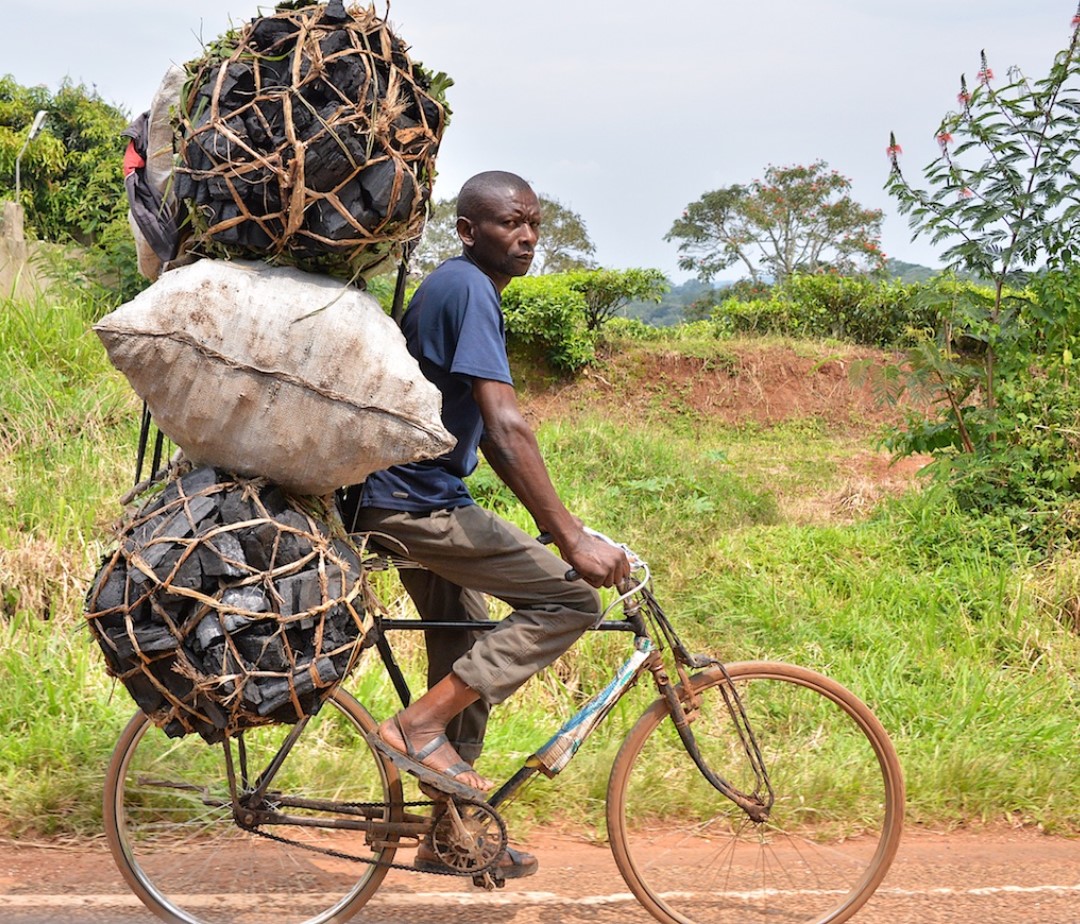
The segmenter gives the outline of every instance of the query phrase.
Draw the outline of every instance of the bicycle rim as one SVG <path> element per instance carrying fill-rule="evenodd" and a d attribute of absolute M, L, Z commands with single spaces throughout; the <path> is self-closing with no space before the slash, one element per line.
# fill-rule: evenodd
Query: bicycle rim
<path fill-rule="evenodd" d="M 196 734 L 171 740 L 139 712 L 125 728 L 108 769 L 104 804 L 106 833 L 114 857 L 126 881 L 147 907 L 164 920 L 191 924 L 328 924 L 347 920 L 374 893 L 387 871 L 386 867 L 360 863 L 274 841 L 239 828 L 233 818 L 223 746 L 205 744 Z M 397 771 L 368 746 L 361 733 L 375 726 L 371 716 L 349 695 L 339 690 L 308 723 L 276 777 L 270 791 L 290 797 L 372 803 L 401 803 L 401 786 Z M 333 850 L 386 863 L 395 855 L 391 846 L 376 850 L 365 845 L 364 832 L 278 824 L 261 830 L 322 850 Z M 278 724 L 243 732 L 249 778 L 254 779 L 267 764 L 290 729 Z M 381 815 L 387 820 L 397 819 L 401 809 L 386 807 Z M 290 808 L 289 814 L 319 817 L 315 811 Z M 234 761 L 239 775 L 238 744 L 233 744 Z"/>
<path fill-rule="evenodd" d="M 613 764 L 607 800 L 608 830 L 617 865 L 637 898 L 658 920 L 680 924 L 748 924 L 781 921 L 791 924 L 840 924 L 863 905 L 883 879 L 899 845 L 903 816 L 904 788 L 899 761 L 884 729 L 866 706 L 842 686 L 814 672 L 784 664 L 753 662 L 726 666 L 762 754 L 776 800 L 767 820 L 756 824 L 707 782 L 682 745 L 662 699 L 653 704 L 632 729 Z M 754 791 L 754 775 L 724 699 L 725 677 L 712 667 L 691 680 L 701 704 L 691 727 L 708 767 L 742 791 Z"/>

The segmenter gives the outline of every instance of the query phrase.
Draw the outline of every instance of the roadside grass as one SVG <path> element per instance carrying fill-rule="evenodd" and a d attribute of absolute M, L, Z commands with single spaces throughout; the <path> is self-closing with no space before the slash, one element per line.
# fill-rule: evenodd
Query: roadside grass
<path fill-rule="evenodd" d="M 1004 822 L 1080 834 L 1080 789 L 1075 738 L 1080 716 L 1078 596 L 1080 557 L 1034 562 L 1003 526 L 970 523 L 932 489 L 882 501 L 867 516 L 821 508 L 812 520 L 792 513 L 795 499 L 835 495 L 847 476 L 841 461 L 856 447 L 850 434 L 836 435 L 820 421 L 798 421 L 771 429 L 710 427 L 700 421 L 614 420 L 583 408 L 573 419 L 549 419 L 538 433 L 554 479 L 573 510 L 594 527 L 628 543 L 651 563 L 658 597 L 692 647 L 732 661 L 767 658 L 792 661 L 831 675 L 869 703 L 892 734 L 906 769 L 910 822 L 930 826 Z M 0 659 L 0 836 L 99 834 L 101 782 L 111 749 L 134 707 L 125 691 L 108 678 L 81 618 L 82 594 L 110 540 L 108 530 L 133 474 L 138 405 L 89 330 L 95 305 L 35 302 L 1 305 L 0 340 L 11 359 L 11 373 L 0 386 Z M 626 654 L 627 639 L 597 632 L 586 637 L 560 662 L 495 712 L 480 770 L 494 776 L 508 774 L 607 679 Z M 629 694 L 557 782 L 537 781 L 510 810 L 512 824 L 559 823 L 602 837 L 604 795 L 610 763 L 624 735 L 653 695 L 646 680 Z M 396 708 L 395 694 L 371 652 L 347 686 L 380 718 Z M 482 502 L 530 530 L 529 517 L 488 469 L 474 475 L 473 489 Z M 393 639 L 415 689 L 423 684 L 422 642 L 411 633 Z M 391 608 L 408 608 L 392 576 L 378 575 L 375 588 Z"/>

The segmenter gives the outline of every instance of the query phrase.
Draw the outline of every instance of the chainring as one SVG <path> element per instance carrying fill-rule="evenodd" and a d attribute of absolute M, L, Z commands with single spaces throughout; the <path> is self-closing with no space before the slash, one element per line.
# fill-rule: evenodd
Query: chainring
<path fill-rule="evenodd" d="M 443 809 L 436 818 L 430 836 L 430 846 L 440 861 L 458 875 L 478 875 L 493 869 L 508 844 L 506 825 L 497 812 L 486 803 L 465 799 L 455 798 L 443 804 Z"/>

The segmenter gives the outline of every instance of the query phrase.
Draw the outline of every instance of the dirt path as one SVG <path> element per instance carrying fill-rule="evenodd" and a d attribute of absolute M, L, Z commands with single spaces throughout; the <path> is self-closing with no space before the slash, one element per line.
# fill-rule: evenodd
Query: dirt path
<path fill-rule="evenodd" d="M 907 833 L 898 858 L 882 888 L 855 919 L 858 924 L 1035 924 L 1077 924 L 1080 920 L 1080 839 L 1053 838 L 1022 831 L 928 834 L 917 831 Z M 478 924 L 496 921 L 517 924 L 615 924 L 648 924 L 652 919 L 630 898 L 607 848 L 562 835 L 534 832 L 527 845 L 541 857 L 541 873 L 492 893 L 477 891 L 456 881 L 392 871 L 378 895 L 355 920 L 378 924 Z M 42 847 L 0 845 L 0 920 L 8 924 L 147 924 L 155 920 L 128 892 L 102 842 Z"/>

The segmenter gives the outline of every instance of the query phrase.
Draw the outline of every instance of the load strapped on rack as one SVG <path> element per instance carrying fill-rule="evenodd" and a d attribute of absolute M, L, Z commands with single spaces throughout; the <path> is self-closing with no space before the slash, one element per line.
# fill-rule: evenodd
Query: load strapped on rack
<path fill-rule="evenodd" d="M 355 665 L 370 625 L 361 555 L 345 538 L 331 535 L 332 513 L 288 495 L 264 480 L 241 480 L 211 467 L 201 467 L 177 477 L 137 512 L 124 530 L 117 550 L 102 564 L 86 600 L 89 625 L 104 654 L 110 673 L 119 678 L 144 712 L 172 738 L 195 732 L 211 743 L 240 729 L 275 722 L 293 722 L 313 712 Z"/>
<path fill-rule="evenodd" d="M 409 59 L 406 47 L 373 11 L 333 0 L 325 6 L 316 5 L 257 18 L 239 31 L 221 37 L 202 59 L 189 63 L 177 115 L 179 166 L 176 172 L 174 195 L 190 207 L 196 251 L 212 255 L 276 258 L 312 270 L 363 274 L 391 256 L 396 244 L 420 237 L 434 174 L 434 161 L 448 113 L 440 98 L 449 81 L 441 74 L 433 76 Z"/>

